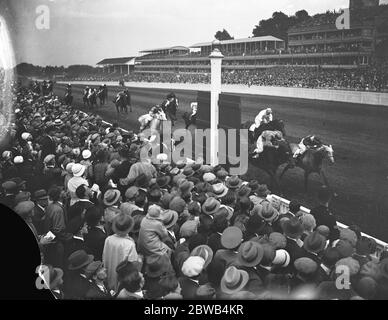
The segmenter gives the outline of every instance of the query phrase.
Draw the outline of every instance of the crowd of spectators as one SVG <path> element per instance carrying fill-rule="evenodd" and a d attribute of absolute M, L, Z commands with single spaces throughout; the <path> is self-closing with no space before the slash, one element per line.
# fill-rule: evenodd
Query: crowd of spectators
<path fill-rule="evenodd" d="M 29 226 L 41 248 L 43 262 L 49 269 L 49 285 L 56 298 L 75 299 L 344 299 L 388 299 L 388 258 L 385 251 L 378 259 L 374 255 L 377 246 L 373 239 L 362 236 L 357 226 L 339 230 L 336 226 L 336 220 L 330 209 L 331 190 L 324 186 L 319 190 L 317 206 L 308 214 L 301 213 L 299 202 L 292 201 L 287 212 L 281 214 L 277 205 L 267 200 L 270 190 L 259 180 L 244 181 L 238 176 L 232 176 L 221 166 L 209 166 L 198 160 L 183 159 L 174 163 L 166 162 L 165 154 L 158 155 L 159 165 L 140 158 L 140 150 L 151 143 L 144 134 L 124 131 L 117 126 L 104 123 L 99 116 L 84 113 L 64 104 L 52 95 L 45 97 L 34 94 L 28 89 L 19 87 L 14 99 L 15 119 L 9 134 L 9 144 L 1 153 L 1 202 L 14 210 Z M 343 277 L 343 270 L 347 272 L 348 284 L 340 288 L 335 284 L 339 272 Z"/>
<path fill-rule="evenodd" d="M 235 84 L 265 86 L 272 86 L 323 89 L 336 89 L 360 91 L 381 91 L 386 92 L 388 89 L 388 70 L 386 65 L 384 66 L 370 66 L 362 68 L 352 69 L 333 69 L 320 67 L 302 66 L 279 66 L 266 68 L 243 70 L 224 70 L 222 74 L 222 82 L 226 84 Z M 210 73 L 198 72 L 160 72 L 149 72 L 145 73 L 137 72 L 127 75 L 123 75 L 119 73 L 107 75 L 78 77 L 70 80 L 99 81 L 101 82 L 121 80 L 135 82 L 189 83 L 210 83 Z"/>

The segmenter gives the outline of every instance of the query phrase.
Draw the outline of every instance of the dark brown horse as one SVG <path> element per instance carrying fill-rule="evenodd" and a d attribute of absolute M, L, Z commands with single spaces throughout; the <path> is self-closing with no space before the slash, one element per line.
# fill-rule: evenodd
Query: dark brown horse
<path fill-rule="evenodd" d="M 284 124 L 283 120 L 281 120 L 275 119 L 267 124 L 263 124 L 258 128 L 256 128 L 254 132 L 248 131 L 248 140 L 250 144 L 256 143 L 257 140 L 261 133 L 268 130 L 269 131 L 278 131 L 282 132 L 284 138 L 286 135 L 286 133 Z M 242 129 L 248 129 L 255 123 L 252 121 L 248 121 L 242 124 Z"/>
<path fill-rule="evenodd" d="M 333 149 L 331 145 L 323 145 L 318 148 L 314 149 L 310 149 L 303 153 L 303 155 L 299 156 L 295 163 L 296 165 L 304 170 L 304 182 L 305 190 L 307 193 L 308 182 L 308 178 L 310 174 L 315 173 L 319 174 L 322 178 L 325 185 L 329 186 L 328 181 L 322 167 L 324 159 L 328 159 L 332 165 L 334 162 L 334 153 Z M 292 163 L 289 163 L 283 170 L 280 176 L 279 180 L 281 180 L 284 174 L 290 169 L 294 167 Z M 298 147 L 295 143 L 290 145 L 293 154 Z"/>
<path fill-rule="evenodd" d="M 249 162 L 253 165 L 263 170 L 270 176 L 272 185 L 272 190 L 281 193 L 279 179 L 278 181 L 277 174 L 278 168 L 282 165 L 289 162 L 292 156 L 291 149 L 289 143 L 285 140 L 283 140 L 278 143 L 278 148 L 268 147 L 264 147 L 263 151 L 258 158 L 253 158 L 249 154 Z"/>

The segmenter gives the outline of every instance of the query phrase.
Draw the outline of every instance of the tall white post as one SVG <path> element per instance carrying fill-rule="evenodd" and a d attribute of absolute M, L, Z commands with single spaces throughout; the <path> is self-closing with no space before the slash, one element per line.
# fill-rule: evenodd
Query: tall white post
<path fill-rule="evenodd" d="M 218 164 L 218 160 L 219 140 L 218 135 L 219 113 L 219 107 L 218 105 L 219 95 L 221 92 L 221 70 L 222 60 L 224 57 L 217 47 L 211 53 L 209 57 L 211 62 L 211 95 L 210 118 L 210 129 L 211 133 L 210 144 L 210 163 L 213 167 Z"/>

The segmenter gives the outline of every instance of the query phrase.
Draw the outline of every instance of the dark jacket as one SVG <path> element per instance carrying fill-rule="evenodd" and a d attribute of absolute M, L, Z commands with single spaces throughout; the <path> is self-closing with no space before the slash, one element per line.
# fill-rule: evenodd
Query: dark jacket
<path fill-rule="evenodd" d="M 339 231 L 337 228 L 337 222 L 335 217 L 334 216 L 326 206 L 321 205 L 312 209 L 310 213 L 315 217 L 317 227 L 321 225 L 326 225 L 330 230 L 329 240 L 332 242 L 333 241 L 339 238 Z"/>
<path fill-rule="evenodd" d="M 86 251 L 90 254 L 94 255 L 96 261 L 102 261 L 102 255 L 105 242 L 105 240 L 107 236 L 106 232 L 97 227 L 93 227 L 88 230 L 88 233 L 84 235 L 84 242 L 86 249 Z"/>
<path fill-rule="evenodd" d="M 69 273 L 68 277 L 64 280 L 65 292 L 65 299 L 85 299 L 88 292 L 91 287 L 91 282 L 76 272 L 69 272 Z"/>

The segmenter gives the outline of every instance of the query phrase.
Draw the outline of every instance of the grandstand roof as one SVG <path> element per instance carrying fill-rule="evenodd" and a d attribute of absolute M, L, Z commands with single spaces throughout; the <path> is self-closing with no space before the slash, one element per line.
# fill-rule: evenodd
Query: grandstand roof
<path fill-rule="evenodd" d="M 184 46 L 174 46 L 170 47 L 157 48 L 153 49 L 145 50 L 140 51 L 140 53 L 149 53 L 155 51 L 173 50 L 189 50 L 189 48 Z"/>
<path fill-rule="evenodd" d="M 97 63 L 97 65 L 121 65 L 129 63 L 132 59 L 137 58 L 135 57 L 121 57 L 117 58 L 110 58 L 104 59 Z"/>
<path fill-rule="evenodd" d="M 275 41 L 284 41 L 284 40 L 271 36 L 263 36 L 259 37 L 245 38 L 229 40 L 220 41 L 220 45 L 227 44 L 245 43 L 252 42 L 256 42 Z M 202 43 L 198 43 L 191 46 L 192 48 L 197 47 L 210 46 L 214 43 L 212 42 L 206 42 Z"/>

